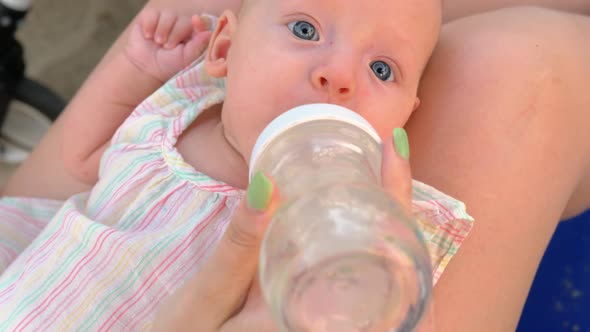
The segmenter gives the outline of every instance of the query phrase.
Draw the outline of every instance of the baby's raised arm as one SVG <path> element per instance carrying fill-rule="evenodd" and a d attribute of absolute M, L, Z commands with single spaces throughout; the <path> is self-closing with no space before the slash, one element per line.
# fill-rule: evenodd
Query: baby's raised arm
<path fill-rule="evenodd" d="M 175 74 L 198 58 L 206 48 L 210 35 L 206 25 L 200 16 L 177 15 L 173 12 L 148 8 L 140 12 L 138 21 L 128 34 L 127 43 L 123 51 L 111 58 L 108 71 L 97 71 L 93 78 L 93 83 L 100 87 L 86 92 L 86 103 L 76 105 L 87 109 L 78 111 L 74 110 L 65 114 L 63 120 L 68 130 L 63 132 L 63 145 L 62 156 L 65 168 L 76 179 L 89 184 L 96 182 L 100 158 L 117 128 L 138 104 Z"/>
<path fill-rule="evenodd" d="M 138 20 L 137 16 L 121 35 L 89 76 L 68 105 L 61 116 L 53 125 L 42 141 L 35 149 L 29 159 L 18 168 L 5 185 L 2 194 L 6 196 L 26 196 L 59 199 L 64 199 L 75 193 L 88 190 L 97 178 L 99 159 L 111 136 L 138 103 L 158 87 L 155 82 L 141 82 L 141 87 L 134 79 L 137 72 L 136 68 L 128 67 L 121 71 L 118 62 L 132 29 Z M 237 10 L 241 0 L 192 1 L 180 0 L 150 0 L 144 8 L 159 10 L 170 9 L 177 13 L 207 13 L 218 15 L 226 8 Z M 125 92 L 126 105 L 118 110 L 105 108 L 104 98 L 107 98 L 109 89 L 118 93 Z M 118 84 L 127 88 L 117 90 L 110 84 Z M 104 122 L 94 123 L 99 116 Z M 78 165 L 76 160 L 83 161 L 84 165 Z M 82 128 L 90 128 L 91 132 L 85 132 Z"/>

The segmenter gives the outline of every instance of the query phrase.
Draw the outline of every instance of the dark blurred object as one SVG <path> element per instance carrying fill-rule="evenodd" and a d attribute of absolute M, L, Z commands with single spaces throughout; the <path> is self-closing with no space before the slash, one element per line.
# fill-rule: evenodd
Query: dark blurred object
<path fill-rule="evenodd" d="M 61 98 L 48 88 L 36 82 L 25 77 L 25 66 L 23 49 L 20 43 L 15 37 L 15 33 L 20 23 L 27 13 L 27 9 L 18 9 L 10 8 L 0 0 L 0 127 L 2 131 L 0 142 L 0 161 L 7 163 L 19 163 L 25 159 L 38 139 L 32 139 L 35 143 L 31 144 L 31 136 L 38 137 L 36 128 L 44 128 L 43 120 L 54 121 L 66 105 Z M 10 112 L 18 112 L 27 116 L 20 115 L 16 117 L 21 122 L 8 128 L 3 126 L 6 119 Z M 33 130 L 20 130 L 27 127 Z M 21 123 L 25 121 L 31 124 Z"/>
<path fill-rule="evenodd" d="M 557 229 L 544 256 L 530 292 L 517 330 L 519 332 L 539 331 L 572 332 L 590 332 L 590 211 L 579 216 L 561 223 Z"/>

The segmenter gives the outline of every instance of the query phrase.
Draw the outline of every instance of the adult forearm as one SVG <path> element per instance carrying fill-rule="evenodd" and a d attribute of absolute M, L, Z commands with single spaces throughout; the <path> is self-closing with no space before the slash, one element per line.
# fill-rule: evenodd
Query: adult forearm
<path fill-rule="evenodd" d="M 446 22 L 469 15 L 478 13 L 507 7 L 518 6 L 539 6 L 558 10 L 590 15 L 590 0 L 442 0 L 443 6 L 443 21 Z"/>

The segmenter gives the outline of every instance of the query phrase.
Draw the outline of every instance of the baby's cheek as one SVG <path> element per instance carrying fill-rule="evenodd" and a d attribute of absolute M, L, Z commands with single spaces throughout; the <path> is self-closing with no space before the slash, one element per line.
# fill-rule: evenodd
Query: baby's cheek
<path fill-rule="evenodd" d="M 386 115 L 381 116 L 377 116 L 373 119 L 367 119 L 377 132 L 379 136 L 382 140 L 386 139 L 390 139 L 394 128 L 403 127 L 407 121 L 410 112 L 400 112 L 393 109 L 388 110 Z"/>

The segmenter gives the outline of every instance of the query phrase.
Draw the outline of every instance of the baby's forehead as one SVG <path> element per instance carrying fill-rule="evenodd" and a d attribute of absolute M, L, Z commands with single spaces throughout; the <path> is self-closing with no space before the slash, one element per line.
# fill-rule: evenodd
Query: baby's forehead
<path fill-rule="evenodd" d="M 365 8 L 370 7 L 380 7 L 384 5 L 405 5 L 403 4 L 412 5 L 408 9 L 415 5 L 422 8 L 433 8 L 436 10 L 440 11 L 441 5 L 441 0 L 355 0 L 348 2 L 344 0 L 241 0 L 241 9 L 247 8 L 256 4 L 262 5 L 266 7 L 277 5 L 282 6 L 280 5 L 287 6 L 292 5 L 299 6 L 303 4 L 320 5 L 333 5 L 335 9 L 353 5 L 360 5 Z M 391 13 L 382 13 L 386 15 Z"/>
<path fill-rule="evenodd" d="M 317 10 L 321 12 L 322 10 L 330 12 L 335 15 L 348 16 L 354 18 L 353 22 L 370 25 L 397 26 L 405 26 L 415 25 L 413 29 L 406 31 L 412 34 L 419 32 L 417 28 L 431 25 L 440 26 L 441 17 L 442 15 L 441 0 L 243 0 L 250 4 L 258 3 L 267 8 L 275 7 L 279 10 L 293 10 L 305 13 Z"/>

